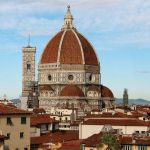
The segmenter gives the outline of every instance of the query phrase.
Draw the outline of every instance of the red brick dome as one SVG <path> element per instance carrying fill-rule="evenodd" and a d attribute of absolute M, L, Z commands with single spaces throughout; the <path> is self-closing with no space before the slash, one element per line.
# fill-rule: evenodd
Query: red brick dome
<path fill-rule="evenodd" d="M 96 54 L 94 49 L 87 39 L 82 35 L 74 29 L 70 29 L 66 30 L 63 30 L 56 34 L 48 43 L 45 48 L 41 57 L 40 64 L 58 63 L 63 64 L 78 64 L 95 65 L 99 65 L 99 62 Z"/>
<path fill-rule="evenodd" d="M 72 97 L 72 96 L 75 97 L 73 96 L 78 97 L 85 97 L 85 96 L 82 90 L 76 85 L 66 85 L 68 86 L 64 87 L 60 93 L 60 96 L 69 97 L 67 96 Z"/>
<path fill-rule="evenodd" d="M 39 90 L 42 91 L 46 90 L 47 91 L 53 91 L 52 87 L 49 85 L 43 84 L 45 85 L 39 85 Z"/>
<path fill-rule="evenodd" d="M 107 97 L 114 98 L 114 96 L 112 92 L 109 88 L 102 85 L 101 86 L 101 97 Z"/>

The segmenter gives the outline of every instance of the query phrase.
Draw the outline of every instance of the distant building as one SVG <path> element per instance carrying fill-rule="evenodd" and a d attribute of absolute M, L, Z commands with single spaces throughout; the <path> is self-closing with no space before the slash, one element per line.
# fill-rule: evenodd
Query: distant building
<path fill-rule="evenodd" d="M 7 104 L 13 104 L 13 102 L 9 100 L 7 96 L 5 94 L 1 100 L 0 98 L 0 103 Z"/>
<path fill-rule="evenodd" d="M 104 126 L 108 125 L 112 126 L 113 129 L 117 129 L 123 134 L 135 134 L 137 133 L 142 134 L 149 135 L 149 133 L 150 127 L 149 129 L 150 124 L 150 120 L 146 119 L 145 114 L 140 114 L 137 112 L 133 113 L 132 110 L 130 113 L 112 112 L 104 112 L 100 114 L 95 114 L 87 115 L 84 119 L 84 120 L 79 126 L 79 138 L 81 139 L 85 139 L 94 134 L 96 134 L 100 132 L 103 128 Z"/>
<path fill-rule="evenodd" d="M 58 108 L 56 109 L 52 109 L 50 116 L 52 118 L 59 121 L 59 130 L 71 130 L 70 127 L 71 127 L 71 123 L 75 121 L 77 118 L 77 109 L 73 109 L 61 108 L 60 109 Z"/>
<path fill-rule="evenodd" d="M 1 134 L 5 135 L 7 138 L 4 145 L 4 150 L 16 150 L 18 149 L 23 150 L 30 150 L 30 114 L 31 114 L 30 112 L 19 109 L 14 106 L 11 105 L 7 106 L 9 105 L 0 104 L 0 130 Z"/>
<path fill-rule="evenodd" d="M 124 89 L 123 98 L 123 102 L 124 106 L 128 106 L 128 90 L 126 89 Z"/>
<path fill-rule="evenodd" d="M 65 132 L 57 132 L 50 134 L 43 134 L 40 136 L 36 137 L 32 137 L 31 140 L 31 149 L 34 150 L 55 150 L 59 149 L 63 147 L 63 145 L 67 144 L 67 142 L 70 142 L 71 144 L 71 146 L 69 150 L 80 150 L 80 146 L 78 143 L 78 149 L 75 149 L 74 146 L 74 141 L 78 141 L 79 137 L 78 132 L 74 131 L 67 131 Z M 67 150 L 69 148 L 67 147 L 63 150 Z"/>
<path fill-rule="evenodd" d="M 116 138 L 117 142 L 120 146 L 121 149 L 119 150 L 150 150 L 150 137 L 148 136 L 142 137 L 144 136 L 137 136 L 130 134 L 131 135 L 122 134 L 118 134 L 115 130 L 110 134 L 112 135 Z M 108 149 L 108 145 L 102 145 L 102 140 L 101 140 L 103 135 L 107 133 L 103 132 L 99 132 L 101 133 L 94 134 L 86 139 L 84 139 L 81 143 L 81 150 L 106 150 Z M 107 134 L 109 133 L 108 131 Z M 101 143 L 101 147 L 100 145 Z"/>
<path fill-rule="evenodd" d="M 50 118 L 50 115 L 46 114 L 33 114 L 31 117 L 31 123 L 30 121 L 31 126 L 30 133 L 31 137 L 38 137 L 42 135 L 43 134 L 47 134 L 55 132 L 59 130 L 59 121 L 53 120 L 55 119 Z"/>

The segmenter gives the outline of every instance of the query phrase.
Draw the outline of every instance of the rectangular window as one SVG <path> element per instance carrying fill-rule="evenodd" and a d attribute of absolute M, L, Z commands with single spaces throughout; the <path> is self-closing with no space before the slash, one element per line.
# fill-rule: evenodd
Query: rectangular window
<path fill-rule="evenodd" d="M 142 146 L 138 146 L 138 150 L 147 150 L 147 146 L 141 145 Z"/>
<path fill-rule="evenodd" d="M 123 148 L 123 150 L 132 150 L 132 145 L 124 145 Z"/>
<path fill-rule="evenodd" d="M 7 138 L 10 139 L 10 133 L 7 133 Z"/>
<path fill-rule="evenodd" d="M 20 139 L 24 138 L 24 132 L 20 132 Z"/>
<path fill-rule="evenodd" d="M 69 120 L 67 119 L 69 118 L 65 117 L 65 121 Z"/>
<path fill-rule="evenodd" d="M 21 124 L 26 124 L 26 117 L 21 117 Z"/>
<path fill-rule="evenodd" d="M 24 148 L 24 150 L 28 150 L 28 148 Z"/>
<path fill-rule="evenodd" d="M 27 70 L 30 70 L 31 68 L 31 64 L 27 64 Z"/>
<path fill-rule="evenodd" d="M 7 117 L 7 125 L 13 125 L 11 118 L 12 117 Z"/>
<path fill-rule="evenodd" d="M 4 150 L 10 150 L 8 145 L 4 145 Z"/>

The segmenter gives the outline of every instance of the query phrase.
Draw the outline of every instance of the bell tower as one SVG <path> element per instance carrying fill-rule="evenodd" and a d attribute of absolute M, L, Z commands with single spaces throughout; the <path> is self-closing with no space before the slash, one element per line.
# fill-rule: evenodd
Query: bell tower
<path fill-rule="evenodd" d="M 36 47 L 34 47 L 30 46 L 30 42 L 29 42 L 27 47 L 23 47 L 22 50 L 22 97 L 28 97 L 30 89 L 30 86 L 33 81 L 35 81 L 35 61 Z M 29 38 L 30 40 L 30 37 Z"/>
<path fill-rule="evenodd" d="M 124 89 L 123 98 L 123 102 L 124 106 L 128 106 L 128 90 L 126 89 Z"/>

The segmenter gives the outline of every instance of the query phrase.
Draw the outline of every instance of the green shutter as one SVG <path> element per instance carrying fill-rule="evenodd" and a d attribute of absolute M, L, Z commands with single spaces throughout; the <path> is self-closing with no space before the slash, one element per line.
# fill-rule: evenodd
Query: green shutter
<path fill-rule="evenodd" d="M 140 146 L 138 146 L 138 150 L 140 150 Z"/>
<path fill-rule="evenodd" d="M 123 145 L 123 150 L 125 150 L 125 145 Z"/>
<path fill-rule="evenodd" d="M 81 144 L 80 150 L 84 150 L 84 144 Z"/>
<path fill-rule="evenodd" d="M 147 146 L 146 147 L 145 145 L 144 150 L 147 150 Z"/>
<path fill-rule="evenodd" d="M 132 145 L 130 145 L 130 150 L 132 150 Z"/>

